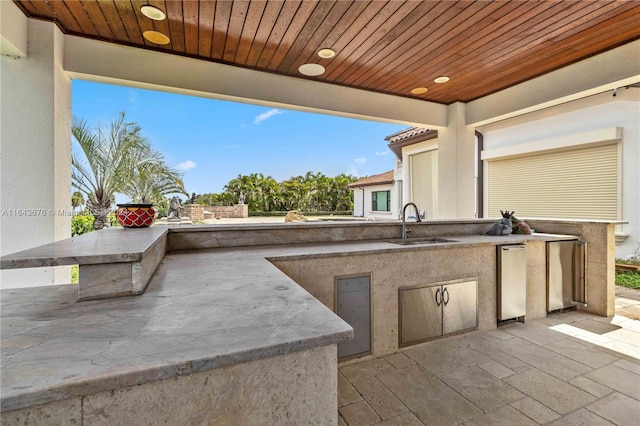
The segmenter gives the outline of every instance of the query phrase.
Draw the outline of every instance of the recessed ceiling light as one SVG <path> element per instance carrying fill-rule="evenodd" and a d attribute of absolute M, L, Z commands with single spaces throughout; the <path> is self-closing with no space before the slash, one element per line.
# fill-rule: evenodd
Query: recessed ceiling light
<path fill-rule="evenodd" d="M 424 87 L 417 87 L 411 90 L 411 92 L 412 94 L 417 95 L 423 94 L 427 92 L 428 90 L 428 88 Z"/>
<path fill-rule="evenodd" d="M 143 5 L 140 9 L 142 13 L 142 14 L 151 19 L 156 20 L 162 20 L 166 19 L 166 14 L 160 9 L 154 6 L 150 5 Z"/>
<path fill-rule="evenodd" d="M 156 44 L 161 45 L 169 44 L 170 43 L 170 39 L 164 34 L 156 31 L 152 31 L 150 30 L 148 31 L 144 31 L 143 34 L 144 38 L 149 41 Z"/>
<path fill-rule="evenodd" d="M 304 64 L 299 67 L 299 72 L 304 75 L 309 76 L 318 76 L 324 73 L 325 69 L 322 65 L 310 63 L 306 63 L 308 64 Z"/>
<path fill-rule="evenodd" d="M 321 48 L 317 53 L 319 57 L 326 59 L 333 58 L 336 54 L 336 53 L 333 49 L 327 48 Z"/>
<path fill-rule="evenodd" d="M 434 82 L 439 84 L 448 82 L 450 79 L 449 77 L 445 76 L 441 76 L 434 79 Z"/>

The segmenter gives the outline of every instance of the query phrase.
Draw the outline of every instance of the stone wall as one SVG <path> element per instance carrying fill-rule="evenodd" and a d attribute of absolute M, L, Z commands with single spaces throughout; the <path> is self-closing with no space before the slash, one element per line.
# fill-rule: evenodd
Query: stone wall
<path fill-rule="evenodd" d="M 158 424 L 298 425 L 302 424 L 337 425 L 337 361 L 336 344 L 317 348 L 206 371 L 88 395 L 11 411 L 2 412 L 2 425 L 16 425 L 85 424 L 111 424 L 115 425 Z"/>
<path fill-rule="evenodd" d="M 232 206 L 209 206 L 205 207 L 206 212 L 204 218 L 208 219 L 219 218 L 248 218 L 248 205 L 244 204 L 237 204 Z"/>
<path fill-rule="evenodd" d="M 204 218 L 204 212 L 205 206 L 197 204 L 183 204 L 183 208 L 181 213 L 183 217 L 187 217 L 194 221 L 202 221 Z"/>

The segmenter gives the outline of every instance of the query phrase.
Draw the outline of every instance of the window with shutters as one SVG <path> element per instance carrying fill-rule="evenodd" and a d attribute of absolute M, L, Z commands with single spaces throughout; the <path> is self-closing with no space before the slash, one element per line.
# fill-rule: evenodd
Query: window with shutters
<path fill-rule="evenodd" d="M 431 150 L 409 156 L 410 176 L 410 193 L 411 199 L 420 209 L 425 211 L 426 218 L 433 218 L 437 217 L 438 201 L 438 150 Z"/>
<path fill-rule="evenodd" d="M 539 152 L 506 159 L 495 159 L 488 161 L 488 217 L 500 217 L 500 210 L 514 210 L 517 216 L 547 218 L 619 220 L 620 190 L 619 143 L 609 143 L 604 145 L 590 146 L 568 150 Z"/>

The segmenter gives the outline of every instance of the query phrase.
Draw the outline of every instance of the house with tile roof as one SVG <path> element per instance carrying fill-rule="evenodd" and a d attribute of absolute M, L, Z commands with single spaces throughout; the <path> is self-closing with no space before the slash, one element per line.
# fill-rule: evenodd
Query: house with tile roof
<path fill-rule="evenodd" d="M 421 211 L 422 219 L 432 219 L 440 217 L 438 210 L 438 131 L 419 127 L 411 127 L 386 137 L 385 140 L 389 142 L 389 149 L 396 155 L 394 175 L 399 196 L 399 210 L 405 204 L 409 202 L 415 203 Z"/>
<path fill-rule="evenodd" d="M 359 217 L 393 220 L 398 219 L 400 210 L 400 193 L 395 186 L 394 169 L 383 173 L 361 178 L 348 186 L 353 191 L 354 201 L 354 208 L 353 215 Z"/>

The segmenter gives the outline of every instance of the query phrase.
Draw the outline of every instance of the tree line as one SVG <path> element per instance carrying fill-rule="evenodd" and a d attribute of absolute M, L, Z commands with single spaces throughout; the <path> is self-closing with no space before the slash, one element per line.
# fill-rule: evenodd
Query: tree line
<path fill-rule="evenodd" d="M 265 176 L 261 173 L 252 173 L 248 175 L 239 175 L 226 184 L 221 193 L 211 193 L 196 195 L 196 202 L 207 206 L 226 205 L 231 205 L 239 203 L 241 195 L 250 212 L 266 212 L 295 210 L 309 212 L 352 211 L 353 207 L 352 193 L 347 186 L 358 179 L 354 176 L 343 174 L 333 177 L 327 176 L 320 172 L 308 172 L 303 176 L 295 176 L 281 182 L 276 181 L 272 176 Z"/>

